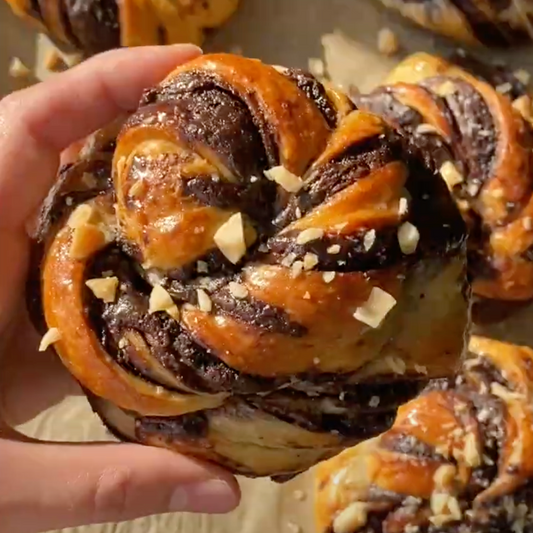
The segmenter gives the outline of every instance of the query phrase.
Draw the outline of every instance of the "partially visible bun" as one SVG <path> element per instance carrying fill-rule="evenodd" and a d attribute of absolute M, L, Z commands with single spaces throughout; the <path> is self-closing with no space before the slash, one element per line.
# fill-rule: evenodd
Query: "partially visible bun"
<path fill-rule="evenodd" d="M 397 66 L 383 85 L 370 93 L 356 96 L 357 107 L 379 114 L 402 132 L 410 150 L 417 153 L 446 180 L 469 228 L 469 269 L 475 294 L 486 299 L 518 302 L 533 299 L 533 163 L 532 104 L 528 92 L 529 75 L 525 72 L 511 72 L 503 68 L 493 68 L 467 56 L 458 56 L 452 62 L 422 52 L 408 58 Z"/>
<path fill-rule="evenodd" d="M 43 313 L 55 351 L 87 392 L 95 409 L 120 438 L 166 447 L 210 460 L 246 475 L 282 477 L 295 474 L 351 444 L 380 433 L 390 426 L 397 406 L 415 396 L 428 379 L 452 375 L 461 355 L 468 311 L 465 283 L 465 226 L 443 182 L 415 156 L 406 152 L 398 134 L 379 117 L 355 110 L 347 97 L 301 70 L 270 67 L 258 61 L 229 55 L 208 55 L 177 68 L 162 84 L 146 92 L 138 110 L 125 121 L 115 141 L 101 134 L 74 164 L 63 170 L 46 203 L 36 244 L 37 288 L 32 287 L 36 324 Z"/>
<path fill-rule="evenodd" d="M 398 11 L 403 15 L 422 27 L 465 44 L 502 47 L 527 42 L 533 37 L 533 2 L 529 0 L 513 1 L 509 0 L 381 0 L 385 5 Z"/>
<path fill-rule="evenodd" d="M 237 9 L 239 0 L 150 0 L 141 2 L 131 0 L 6 0 L 11 6 L 15 14 L 36 24 L 38 28 L 48 33 L 58 45 L 79 51 L 86 56 L 123 46 L 142 46 L 179 43 L 202 44 L 205 31 L 222 25 Z"/>
<path fill-rule="evenodd" d="M 357 446 L 320 465 L 317 472 L 316 515 L 319 533 L 348 533 L 417 532 L 426 531 L 491 533 L 496 531 L 531 532 L 533 513 L 533 423 L 531 385 L 532 381 L 533 349 L 473 336 L 461 371 L 455 380 L 435 381 L 416 399 L 401 407 L 392 429 L 380 436 Z"/>

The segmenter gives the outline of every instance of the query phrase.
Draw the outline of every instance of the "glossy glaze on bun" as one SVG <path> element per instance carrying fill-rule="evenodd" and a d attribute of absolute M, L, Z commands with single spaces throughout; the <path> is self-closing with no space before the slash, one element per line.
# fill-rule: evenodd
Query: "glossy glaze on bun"
<path fill-rule="evenodd" d="M 297 473 L 352 444 L 389 428 L 397 406 L 414 396 L 429 379 L 453 375 L 462 350 L 468 306 L 465 284 L 465 226 L 445 185 L 417 156 L 408 154 L 397 132 L 376 116 L 355 110 L 347 97 L 303 71 L 269 66 L 255 60 L 229 55 L 208 55 L 177 68 L 157 87 L 146 92 L 137 111 L 124 121 L 117 136 L 112 128 L 91 139 L 77 162 L 63 170 L 43 209 L 36 247 L 36 265 L 30 293 L 34 318 L 44 314 L 44 331 L 64 363 L 87 391 L 93 405 L 111 429 L 124 438 L 193 454 L 247 475 L 283 477 Z"/>

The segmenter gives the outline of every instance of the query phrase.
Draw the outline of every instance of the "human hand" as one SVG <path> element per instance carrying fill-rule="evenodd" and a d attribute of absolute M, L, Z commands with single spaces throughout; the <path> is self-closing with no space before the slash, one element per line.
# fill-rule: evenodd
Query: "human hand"
<path fill-rule="evenodd" d="M 38 411 L 77 390 L 75 384 L 52 354 L 36 352 L 39 340 L 26 318 L 23 303 L 24 284 L 27 271 L 30 242 L 26 228 L 54 180 L 62 153 L 72 144 L 125 112 L 135 109 L 143 89 L 156 83 L 178 64 L 196 56 L 200 52 L 191 45 L 114 51 L 94 58 L 52 80 L 9 96 L 0 102 L 0 321 L 0 521 L 2 533 L 29 533 L 92 523 L 111 522 L 173 511 L 209 512 L 214 513 L 231 511 L 239 502 L 239 490 L 234 477 L 214 466 L 206 465 L 166 450 L 130 444 L 79 444 L 40 443 L 19 434 L 9 426 L 34 416 Z"/>

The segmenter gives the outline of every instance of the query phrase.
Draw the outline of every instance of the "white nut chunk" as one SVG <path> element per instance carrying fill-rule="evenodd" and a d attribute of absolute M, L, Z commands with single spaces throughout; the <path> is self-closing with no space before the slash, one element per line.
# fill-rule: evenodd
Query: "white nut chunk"
<path fill-rule="evenodd" d="M 378 328 L 381 324 L 387 315 L 397 303 L 395 298 L 385 291 L 378 287 L 373 287 L 368 299 L 363 305 L 357 308 L 353 315 L 355 319 L 373 328 Z"/>
<path fill-rule="evenodd" d="M 266 177 L 270 180 L 275 182 L 279 185 L 285 190 L 290 193 L 295 193 L 300 190 L 304 183 L 301 178 L 292 173 L 283 166 L 277 166 L 265 171 L 264 173 Z"/>
<path fill-rule="evenodd" d="M 420 235 L 418 229 L 412 224 L 408 222 L 403 223 L 398 230 L 398 240 L 400 248 L 403 253 L 408 255 L 413 254 L 416 250 L 420 239 Z"/>
<path fill-rule="evenodd" d="M 114 302 L 119 282 L 118 278 L 115 276 L 110 277 L 89 279 L 85 282 L 86 286 L 91 290 L 95 297 L 107 303 L 111 303 Z"/>
<path fill-rule="evenodd" d="M 227 259 L 236 265 L 245 254 L 247 249 L 244 228 L 243 218 L 241 213 L 236 213 L 229 218 L 225 223 L 220 226 L 214 236 L 214 242 Z"/>
<path fill-rule="evenodd" d="M 48 330 L 42 338 L 40 342 L 38 350 L 43 353 L 50 346 L 60 340 L 62 337 L 61 333 L 58 328 L 53 327 Z"/>

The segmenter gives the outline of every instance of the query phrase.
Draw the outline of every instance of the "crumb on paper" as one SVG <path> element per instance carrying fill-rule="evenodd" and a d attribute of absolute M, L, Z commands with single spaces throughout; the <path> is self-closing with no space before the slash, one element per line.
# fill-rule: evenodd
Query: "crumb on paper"
<path fill-rule="evenodd" d="M 28 79 L 32 77 L 32 71 L 23 63 L 21 59 L 17 57 L 13 57 L 10 62 L 9 69 L 9 74 L 12 78 L 19 79 Z"/>
<path fill-rule="evenodd" d="M 384 55 L 389 56 L 395 55 L 399 51 L 400 47 L 399 41 L 397 36 L 390 28 L 384 27 L 378 33 L 378 49 L 380 53 Z"/>

